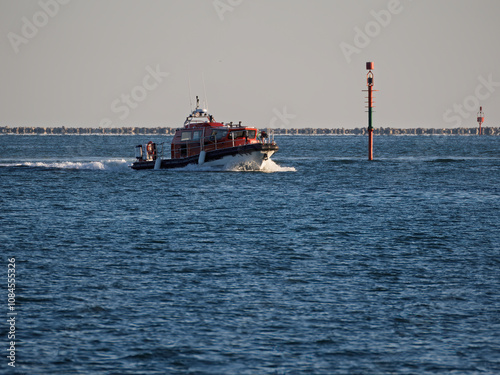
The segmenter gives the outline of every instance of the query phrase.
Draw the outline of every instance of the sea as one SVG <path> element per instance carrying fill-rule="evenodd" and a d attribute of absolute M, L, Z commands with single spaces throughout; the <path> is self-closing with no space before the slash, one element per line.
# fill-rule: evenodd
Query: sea
<path fill-rule="evenodd" d="M 224 374 L 500 374 L 500 136 L 375 136 L 373 162 L 368 161 L 366 136 L 276 136 L 280 149 L 261 171 L 243 165 L 219 170 L 197 165 L 175 170 L 135 171 L 129 168 L 134 159 L 134 146 L 152 140 L 169 148 L 170 136 L 46 136 L 0 135 L 0 222 L 1 284 L 0 373 L 39 375 Z M 5 281 L 15 275 L 14 286 Z M 14 343 L 14 362 L 9 358 Z"/>

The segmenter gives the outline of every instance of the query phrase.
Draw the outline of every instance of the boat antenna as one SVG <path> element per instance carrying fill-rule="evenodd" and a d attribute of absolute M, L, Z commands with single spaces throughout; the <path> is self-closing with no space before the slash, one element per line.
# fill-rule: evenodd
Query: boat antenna
<path fill-rule="evenodd" d="M 204 75 L 202 72 L 202 77 L 204 89 L 205 101 L 205 108 L 208 112 L 208 101 L 206 91 L 205 80 Z"/>
<path fill-rule="evenodd" d="M 190 75 L 189 69 L 188 72 L 188 76 L 189 92 L 190 107 L 190 111 L 194 110 L 193 109 L 192 96 L 191 88 Z"/>

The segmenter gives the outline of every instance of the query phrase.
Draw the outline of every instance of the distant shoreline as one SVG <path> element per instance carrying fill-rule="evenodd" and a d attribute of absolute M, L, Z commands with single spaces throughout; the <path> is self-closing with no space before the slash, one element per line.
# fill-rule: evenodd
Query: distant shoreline
<path fill-rule="evenodd" d="M 0 127 L 0 135 L 173 135 L 178 128 L 162 127 L 151 128 L 139 127 L 103 128 L 40 127 Z M 479 130 L 477 127 L 473 128 L 406 128 L 408 129 L 378 127 L 380 128 L 374 128 L 374 135 L 478 135 Z M 348 129 L 340 128 L 314 128 L 286 129 L 278 128 L 276 129 L 265 129 L 277 135 L 313 135 L 317 136 L 328 135 L 367 135 L 367 128 L 361 128 Z M 489 135 L 500 136 L 500 127 L 483 127 L 483 135 Z"/>

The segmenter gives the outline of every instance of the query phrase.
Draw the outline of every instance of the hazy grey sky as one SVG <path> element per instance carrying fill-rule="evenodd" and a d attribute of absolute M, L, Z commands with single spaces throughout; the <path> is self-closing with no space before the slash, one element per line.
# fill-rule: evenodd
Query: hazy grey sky
<path fill-rule="evenodd" d="M 0 126 L 180 126 L 190 109 L 188 75 L 191 79 L 192 94 L 204 98 L 203 75 L 210 109 L 218 121 L 239 121 L 259 127 L 366 127 L 365 98 L 366 78 L 365 61 L 375 61 L 376 109 L 374 117 L 375 127 L 476 127 L 477 104 L 483 105 L 486 116 L 485 126 L 500 126 L 500 1 L 494 0 L 201 0 L 0 0 Z"/>

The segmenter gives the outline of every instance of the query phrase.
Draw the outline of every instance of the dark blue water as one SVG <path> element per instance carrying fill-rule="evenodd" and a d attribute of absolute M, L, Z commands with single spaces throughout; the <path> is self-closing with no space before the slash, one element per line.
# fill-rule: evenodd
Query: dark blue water
<path fill-rule="evenodd" d="M 3 355 L 0 373 L 59 374 L 500 374 L 500 137 L 375 137 L 375 163 L 366 161 L 366 137 L 277 137 L 280 148 L 267 172 L 199 169 L 136 172 L 129 169 L 134 145 L 149 140 L 145 137 L 79 136 L 1 136 L 0 141 L 0 245 L 5 279 L 8 256 L 16 259 L 17 290 L 16 372 L 9 367 Z M 2 349 L 8 349 L 7 323 L 1 324 Z M 1 304 L 7 306 L 6 291 Z"/>

